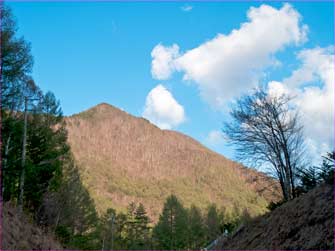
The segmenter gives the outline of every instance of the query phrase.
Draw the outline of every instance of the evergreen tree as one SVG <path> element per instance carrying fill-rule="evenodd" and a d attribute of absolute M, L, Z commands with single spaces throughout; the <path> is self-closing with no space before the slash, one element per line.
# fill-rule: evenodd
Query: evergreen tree
<path fill-rule="evenodd" d="M 201 214 L 200 209 L 193 205 L 192 205 L 189 211 L 188 216 L 189 223 L 188 224 L 188 232 L 189 238 L 188 236 L 189 243 L 188 248 L 192 250 L 197 250 L 203 248 L 206 244 L 206 237 L 203 219 Z"/>
<path fill-rule="evenodd" d="M 142 203 L 140 203 L 136 210 L 135 214 L 136 226 L 135 225 L 137 234 L 136 239 L 136 243 L 135 245 L 137 250 L 151 249 L 150 248 L 151 241 L 150 234 L 150 229 L 149 225 L 150 221 L 146 211 Z"/>
<path fill-rule="evenodd" d="M 116 217 L 115 228 L 115 234 L 114 249 L 122 250 L 127 249 L 126 243 L 125 238 L 126 240 L 126 233 L 127 219 L 127 215 L 123 213 L 119 213 Z"/>
<path fill-rule="evenodd" d="M 95 250 L 101 249 L 102 245 L 101 240 L 102 225 L 95 208 L 95 205 L 87 190 L 82 184 L 79 172 L 70 156 L 66 156 L 66 160 L 62 169 L 62 178 L 59 187 L 56 191 L 49 191 L 45 194 L 42 205 L 39 211 L 38 217 L 38 221 L 48 221 L 47 225 L 51 226 L 55 230 L 58 237 L 63 240 L 62 244 L 68 249 Z"/>
<path fill-rule="evenodd" d="M 1 190 L 3 200 L 15 200 L 20 208 L 24 206 L 34 212 L 39 208 L 43 194 L 50 189 L 56 189 L 61 177 L 63 160 L 68 150 L 66 142 L 66 132 L 62 120 L 62 113 L 59 103 L 51 92 L 44 94 L 30 76 L 33 60 L 30 50 L 30 45 L 22 37 L 18 37 L 16 33 L 17 29 L 16 24 L 9 8 L 5 5 L 0 5 L 1 11 L 1 95 L 1 132 L 3 164 L 1 168 L 2 174 Z"/>
<path fill-rule="evenodd" d="M 62 112 L 59 106 L 59 103 L 53 94 L 49 92 L 42 98 L 38 108 L 30 115 L 27 141 L 27 155 L 26 178 L 24 194 L 25 198 L 28 198 L 25 205 L 34 210 L 41 204 L 42 195 L 49 189 L 57 189 L 59 186 L 65 156 L 68 152 L 69 148 L 66 142 L 67 134 L 65 129 L 65 125 L 62 121 Z"/>
<path fill-rule="evenodd" d="M 133 202 L 132 202 L 128 205 L 127 212 L 127 217 L 126 230 L 125 242 L 127 249 L 135 249 L 136 245 L 135 241 L 137 238 L 136 220 L 135 216 L 136 210 L 136 204 Z"/>
<path fill-rule="evenodd" d="M 320 172 L 319 177 L 320 183 L 324 182 L 328 184 L 334 184 L 334 171 L 335 155 L 335 151 L 331 152 L 329 152 L 325 155 L 327 156 L 323 156 L 323 160 L 320 168 Z"/>
<path fill-rule="evenodd" d="M 102 217 L 101 220 L 101 228 L 100 232 L 102 241 L 102 245 L 101 250 L 111 250 L 115 249 L 114 242 L 115 242 L 116 224 L 116 213 L 114 209 L 111 208 L 110 207 Z"/>
<path fill-rule="evenodd" d="M 207 241 L 209 242 L 213 241 L 219 237 L 221 233 L 220 228 L 220 223 L 219 214 L 217 208 L 215 204 L 211 204 L 208 208 L 206 220 L 207 237 Z"/>
<path fill-rule="evenodd" d="M 1 22 L 1 72 L 0 76 L 1 86 L 1 108 L 11 112 L 22 110 L 24 99 L 23 92 L 22 92 L 32 70 L 33 62 L 33 58 L 31 54 L 30 44 L 22 37 L 18 37 L 17 32 L 17 26 L 10 9 L 6 4 L 0 4 Z"/>
<path fill-rule="evenodd" d="M 178 199 L 175 195 L 170 195 L 167 199 L 164 205 L 163 211 L 156 226 L 155 226 L 153 234 L 158 243 L 158 249 L 165 249 L 169 250 L 176 249 L 183 249 L 187 248 L 187 244 L 188 228 L 187 226 L 188 222 L 187 216 L 187 212 Z"/>

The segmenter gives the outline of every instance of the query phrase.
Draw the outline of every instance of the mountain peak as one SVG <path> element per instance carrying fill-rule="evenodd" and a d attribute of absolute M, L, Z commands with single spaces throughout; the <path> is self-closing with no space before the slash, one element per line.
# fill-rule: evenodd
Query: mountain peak
<path fill-rule="evenodd" d="M 93 107 L 93 108 L 96 107 L 96 108 L 101 107 L 115 107 L 110 104 L 105 102 L 101 102 L 103 103 L 100 103 Z"/>
<path fill-rule="evenodd" d="M 92 110 L 100 111 L 113 110 L 117 110 L 125 112 L 121 109 L 117 108 L 117 107 L 105 102 L 101 102 L 103 103 L 100 103 L 88 109 L 87 111 Z"/>
<path fill-rule="evenodd" d="M 69 117 L 89 118 L 94 118 L 96 119 L 104 115 L 111 116 L 109 115 L 116 116 L 130 116 L 130 114 L 129 114 L 122 109 L 116 107 L 112 105 L 105 102 L 102 102 L 88 109 L 76 114 L 74 114 L 71 116 Z"/>

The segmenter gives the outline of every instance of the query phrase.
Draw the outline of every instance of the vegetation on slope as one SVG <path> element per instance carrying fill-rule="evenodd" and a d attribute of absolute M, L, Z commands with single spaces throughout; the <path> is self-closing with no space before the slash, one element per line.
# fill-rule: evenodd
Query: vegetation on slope
<path fill-rule="evenodd" d="M 333 230 L 334 222 L 333 185 L 325 184 L 299 197 L 284 204 L 273 211 L 263 216 L 258 217 L 239 229 L 235 234 L 225 240 L 219 249 L 235 249 L 242 250 L 246 249 L 265 250 L 323 250 L 334 250 L 334 234 Z"/>
<path fill-rule="evenodd" d="M 144 119 L 134 117 L 108 104 L 101 104 L 89 110 L 67 118 L 68 140 L 85 185 L 89 191 L 100 213 L 111 207 L 123 211 L 131 201 L 140 202 L 147 206 L 149 214 L 155 222 L 161 210 L 165 198 L 171 194 L 176 194 L 188 208 L 192 204 L 204 209 L 213 202 L 220 207 L 226 208 L 226 212 L 231 212 L 234 207 L 247 208 L 252 215 L 257 215 L 265 212 L 268 202 L 280 198 L 275 182 L 261 173 L 248 169 L 209 150 L 196 141 L 189 137 L 173 131 L 161 130 Z"/>
<path fill-rule="evenodd" d="M 2 245 L 1 250 L 57 250 L 62 249 L 62 246 L 52 233 L 46 231 L 39 227 L 28 215 L 19 213 L 17 208 L 13 205 L 9 203 L 5 203 L 3 206 L 3 221 L 1 225 L 2 229 Z"/>

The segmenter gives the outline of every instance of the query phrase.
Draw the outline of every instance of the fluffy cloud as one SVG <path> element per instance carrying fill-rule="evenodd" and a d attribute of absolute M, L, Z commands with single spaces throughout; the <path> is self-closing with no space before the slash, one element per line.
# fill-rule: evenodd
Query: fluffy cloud
<path fill-rule="evenodd" d="M 175 58 L 177 58 L 179 54 L 179 49 L 178 45 L 175 44 L 170 47 L 166 47 L 160 44 L 157 44 L 159 45 L 155 46 L 151 53 L 152 61 L 151 73 L 153 77 L 154 78 L 160 80 L 164 80 L 169 78 L 172 73 L 175 69 L 175 65 L 174 62 Z"/>
<path fill-rule="evenodd" d="M 216 146 L 223 143 L 224 141 L 223 134 L 222 132 L 217 130 L 214 130 L 210 132 L 209 133 L 205 141 L 206 141 L 207 144 L 211 146 Z"/>
<path fill-rule="evenodd" d="M 148 120 L 162 129 L 170 129 L 177 126 L 185 121 L 185 115 L 184 108 L 176 101 L 171 93 L 162 85 L 158 85 L 150 91 L 146 98 L 146 102 L 143 114 L 142 115 L 143 117 L 148 119 Z"/>
<path fill-rule="evenodd" d="M 273 97 L 280 97 L 282 95 L 291 95 L 290 91 L 280 82 L 276 81 L 272 81 L 268 83 L 268 94 Z"/>
<path fill-rule="evenodd" d="M 228 35 L 219 34 L 214 38 L 183 54 L 179 55 L 178 46 L 166 47 L 160 45 L 156 46 L 152 52 L 153 61 L 152 66 L 153 77 L 160 79 L 160 77 L 168 78 L 174 70 L 184 72 L 184 80 L 191 80 L 197 84 L 201 95 L 207 102 L 216 107 L 222 107 L 228 100 L 239 95 L 244 91 L 258 84 L 263 75 L 263 71 L 267 68 L 276 65 L 275 53 L 287 46 L 293 44 L 298 45 L 306 40 L 307 26 L 301 24 L 301 16 L 290 4 L 284 4 L 282 8 L 277 9 L 267 5 L 262 5 L 257 8 L 251 7 L 247 13 L 248 22 L 242 23 L 239 29 L 232 30 Z"/>
<path fill-rule="evenodd" d="M 318 48 L 302 50 L 297 56 L 301 62 L 301 66 L 297 70 L 293 71 L 292 75 L 281 82 L 270 82 L 268 86 L 270 92 L 282 92 L 294 96 L 293 103 L 299 110 L 304 128 L 308 150 L 315 156 L 319 156 L 324 153 L 333 149 L 334 135 L 334 129 L 333 125 L 334 117 L 334 67 L 332 47 L 327 48 Z"/>

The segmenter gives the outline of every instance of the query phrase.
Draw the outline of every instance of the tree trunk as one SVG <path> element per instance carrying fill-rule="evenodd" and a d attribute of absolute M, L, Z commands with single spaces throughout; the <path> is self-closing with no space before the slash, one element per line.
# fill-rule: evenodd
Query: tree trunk
<path fill-rule="evenodd" d="M 18 202 L 19 212 L 22 213 L 23 209 L 23 200 L 24 190 L 25 174 L 25 170 L 26 154 L 26 150 L 27 132 L 27 104 L 28 100 L 26 96 L 25 101 L 24 119 L 24 123 L 23 142 L 22 148 L 21 171 L 20 180 L 19 195 Z"/>
<path fill-rule="evenodd" d="M 9 148 L 11 137 L 11 135 L 10 134 L 6 142 L 5 151 L 3 161 L 3 163 L 1 175 L 1 184 L 2 188 L 1 193 L 1 198 L 3 199 L 4 194 L 5 190 L 4 181 L 4 174 L 7 167 L 7 162 L 8 158 Z"/>

